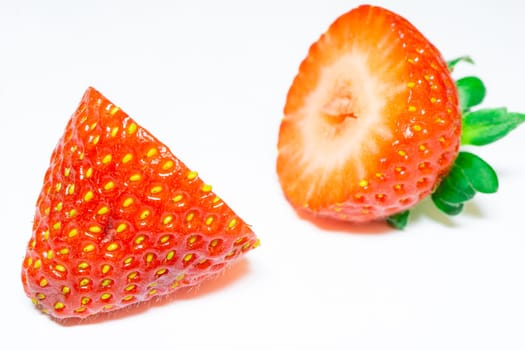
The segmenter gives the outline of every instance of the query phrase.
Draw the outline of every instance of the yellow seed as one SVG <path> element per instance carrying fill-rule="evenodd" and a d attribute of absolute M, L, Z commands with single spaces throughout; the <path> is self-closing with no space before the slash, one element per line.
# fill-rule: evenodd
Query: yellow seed
<path fill-rule="evenodd" d="M 108 213 L 109 212 L 109 208 L 106 206 L 104 206 L 100 208 L 97 212 L 98 215 L 103 215 Z"/>
<path fill-rule="evenodd" d="M 90 303 L 91 302 L 91 298 L 87 297 L 83 297 L 81 300 L 81 304 L 84 305 L 86 305 Z"/>
<path fill-rule="evenodd" d="M 218 196 L 215 196 L 212 202 L 215 204 L 217 203 L 222 199 Z"/>
<path fill-rule="evenodd" d="M 155 148 L 151 148 L 147 151 L 146 156 L 149 158 L 153 157 L 158 154 L 158 150 Z"/>
<path fill-rule="evenodd" d="M 150 296 L 156 294 L 157 292 L 157 290 L 155 289 L 153 289 L 148 292 L 148 293 Z"/>
<path fill-rule="evenodd" d="M 417 131 L 418 132 L 422 130 L 422 127 L 419 125 L 417 124 L 412 127 L 414 131 Z"/>
<path fill-rule="evenodd" d="M 170 287 L 171 288 L 173 289 L 178 287 L 179 285 L 179 283 L 177 282 L 173 282 Z"/>
<path fill-rule="evenodd" d="M 91 131 L 95 129 L 97 125 L 97 123 L 95 122 L 93 122 L 90 127 L 90 129 Z"/>
<path fill-rule="evenodd" d="M 79 212 L 75 209 L 71 209 L 68 214 L 68 217 L 71 218 L 75 216 L 77 216 L 75 215 Z"/>
<path fill-rule="evenodd" d="M 63 208 L 63 204 L 64 203 L 60 202 L 55 206 L 55 211 L 61 211 Z"/>
<path fill-rule="evenodd" d="M 106 248 L 106 250 L 111 252 L 117 250 L 119 247 L 117 243 L 116 243 L 113 242 L 109 244 Z"/>
<path fill-rule="evenodd" d="M 82 313 L 86 311 L 86 308 L 84 307 L 79 307 L 75 309 L 74 312 L 77 313 Z"/>
<path fill-rule="evenodd" d="M 60 272 L 65 272 L 66 270 L 66 268 L 62 265 L 57 264 L 56 266 L 55 264 L 55 270 L 59 271 Z"/>
<path fill-rule="evenodd" d="M 134 241 L 136 245 L 138 245 L 142 243 L 145 239 L 145 236 L 141 235 L 142 236 L 138 236 L 135 240 L 136 241 Z"/>
<path fill-rule="evenodd" d="M 131 153 L 127 153 L 122 159 L 122 163 L 127 163 L 132 160 L 133 156 Z"/>
<path fill-rule="evenodd" d="M 174 257 L 175 253 L 174 251 L 170 251 L 166 256 L 166 260 L 168 261 L 172 259 Z"/>
<path fill-rule="evenodd" d="M 81 287 L 86 286 L 91 282 L 88 278 L 83 278 L 79 283 Z"/>
<path fill-rule="evenodd" d="M 191 171 L 187 174 L 187 178 L 188 180 L 192 180 L 195 179 L 198 175 L 199 174 L 195 171 Z"/>
<path fill-rule="evenodd" d="M 134 272 L 130 273 L 127 277 L 128 281 L 136 279 L 136 278 L 138 274 L 138 272 Z"/>
<path fill-rule="evenodd" d="M 173 221 L 173 215 L 166 215 L 163 220 L 163 224 L 166 225 L 167 225 Z"/>
<path fill-rule="evenodd" d="M 63 286 L 61 290 L 62 294 L 66 295 L 70 293 L 71 289 L 67 286 Z"/>
<path fill-rule="evenodd" d="M 258 238 L 253 245 L 252 248 L 256 248 L 260 246 L 261 243 L 259 238 Z"/>
<path fill-rule="evenodd" d="M 92 191 L 89 191 L 84 195 L 84 200 L 87 202 L 89 202 L 92 198 L 93 200 L 94 194 Z"/>
<path fill-rule="evenodd" d="M 119 131 L 119 127 L 116 126 L 112 128 L 111 133 L 111 137 L 116 137 Z"/>
<path fill-rule="evenodd" d="M 188 242 L 190 245 L 196 242 L 197 240 L 197 236 L 191 236 L 188 240 Z"/>
<path fill-rule="evenodd" d="M 161 237 L 159 241 L 163 244 L 169 241 L 170 239 L 170 235 L 165 235 Z"/>
<path fill-rule="evenodd" d="M 84 270 L 88 268 L 89 266 L 90 265 L 86 262 L 80 262 L 77 266 L 79 270 Z"/>
<path fill-rule="evenodd" d="M 95 250 L 95 246 L 93 244 L 89 244 L 87 245 L 83 248 L 83 252 L 87 253 L 91 252 Z"/>
<path fill-rule="evenodd" d="M 98 143 L 100 139 L 100 135 L 95 135 L 97 136 L 93 137 L 92 141 L 91 141 L 93 145 L 99 144 Z"/>
<path fill-rule="evenodd" d="M 104 264 L 101 269 L 102 274 L 106 274 L 111 270 L 111 266 L 107 264 Z"/>
<path fill-rule="evenodd" d="M 212 186 L 208 184 L 204 184 L 201 189 L 204 192 L 210 192 L 212 190 Z"/>
<path fill-rule="evenodd" d="M 151 214 L 151 211 L 148 209 L 146 209 L 142 211 L 140 215 L 140 218 L 144 220 L 145 219 Z"/>
<path fill-rule="evenodd" d="M 126 208 L 133 204 L 134 201 L 133 198 L 129 197 L 127 197 L 123 202 L 122 206 L 125 208 Z"/>
<path fill-rule="evenodd" d="M 66 306 L 61 302 L 56 302 L 54 305 L 55 310 L 60 310 L 64 308 Z"/>
<path fill-rule="evenodd" d="M 394 187 L 395 190 L 398 191 L 402 190 L 403 186 L 400 184 L 396 184 Z"/>
<path fill-rule="evenodd" d="M 208 226 L 211 225 L 214 220 L 215 219 L 211 216 L 210 216 L 205 220 L 205 224 Z"/>
<path fill-rule="evenodd" d="M 55 191 L 58 192 L 59 192 L 62 187 L 62 183 L 57 183 L 55 186 Z"/>
<path fill-rule="evenodd" d="M 61 227 L 61 223 L 59 222 L 57 222 L 53 224 L 52 228 L 55 230 L 59 230 Z"/>
<path fill-rule="evenodd" d="M 121 300 L 124 302 L 128 302 L 132 300 L 133 298 L 134 300 L 134 296 L 132 295 L 128 295 L 126 296 Z"/>
<path fill-rule="evenodd" d="M 129 284 L 131 285 L 126 286 L 125 291 L 129 292 L 130 291 L 134 290 L 136 287 L 137 286 L 133 284 Z"/>
<path fill-rule="evenodd" d="M 44 210 L 44 214 L 47 215 L 49 215 L 50 211 L 50 208 L 48 207 Z"/>
<path fill-rule="evenodd" d="M 180 194 L 179 194 L 177 195 L 173 198 L 174 203 L 175 202 L 178 202 L 182 200 L 183 198 L 184 197 Z"/>
<path fill-rule="evenodd" d="M 180 281 L 184 279 L 185 277 L 185 275 L 183 274 L 178 275 L 175 279 L 175 281 Z"/>
<path fill-rule="evenodd" d="M 124 260 L 124 265 L 128 265 L 132 263 L 133 261 L 133 257 L 129 257 Z"/>
<path fill-rule="evenodd" d="M 237 222 L 236 218 L 234 218 L 230 220 L 228 224 L 228 228 L 231 229 L 232 229 L 236 226 Z"/>
<path fill-rule="evenodd" d="M 415 85 L 415 82 L 408 82 L 407 85 L 407 87 L 411 88 L 415 87 L 416 83 Z"/>
<path fill-rule="evenodd" d="M 362 180 L 359 182 L 359 186 L 364 188 L 365 187 L 369 186 L 368 185 L 368 181 L 366 180 Z"/>
<path fill-rule="evenodd" d="M 145 260 L 147 263 L 151 263 L 152 262 L 154 257 L 152 253 L 148 253 L 145 258 Z"/>
<path fill-rule="evenodd" d="M 210 244 L 211 247 L 216 247 L 218 245 L 219 241 L 218 239 L 215 239 L 211 241 Z"/>
<path fill-rule="evenodd" d="M 120 233 L 126 230 L 128 226 L 124 223 L 120 223 L 117 227 L 116 229 L 117 233 Z"/>
<path fill-rule="evenodd" d="M 109 112 L 111 116 L 115 115 L 119 110 L 120 108 L 116 106 L 113 106 L 110 111 L 111 112 Z"/>
<path fill-rule="evenodd" d="M 78 158 L 79 160 L 83 160 L 84 156 L 84 153 L 82 152 L 80 152 Z"/>
<path fill-rule="evenodd" d="M 111 279 L 105 279 L 101 282 L 101 286 L 104 287 L 106 287 L 110 285 L 111 285 L 112 281 Z"/>
<path fill-rule="evenodd" d="M 34 267 L 35 269 L 39 269 L 42 265 L 41 259 L 37 259 L 34 263 Z"/>
<path fill-rule="evenodd" d="M 174 162 L 171 160 L 167 160 L 162 166 L 163 171 L 164 170 L 168 170 L 170 169 L 174 166 Z"/>
<path fill-rule="evenodd" d="M 436 103 L 437 101 L 438 100 L 434 97 L 431 97 L 430 100 L 431 103 Z"/>
<path fill-rule="evenodd" d="M 162 192 L 163 188 L 161 187 L 163 186 L 157 185 L 155 186 L 150 189 L 150 193 L 153 194 L 157 194 L 161 192 Z"/>
<path fill-rule="evenodd" d="M 136 132 L 137 128 L 137 124 L 133 122 L 133 123 L 130 124 L 127 130 L 128 134 L 130 134 L 130 135 Z"/>
<path fill-rule="evenodd" d="M 46 257 L 48 259 L 53 259 L 54 255 L 54 254 L 53 250 L 49 250 L 46 252 L 44 252 L 44 257 Z"/>
<path fill-rule="evenodd" d="M 187 222 L 191 221 L 194 217 L 196 215 L 192 212 L 191 211 L 188 215 L 187 213 L 186 220 Z"/>
<path fill-rule="evenodd" d="M 102 228 L 101 227 L 97 225 L 93 225 L 88 228 L 89 231 L 93 233 L 98 233 L 102 232 Z"/>
<path fill-rule="evenodd" d="M 70 184 L 69 186 L 68 184 L 67 190 L 67 194 L 72 195 L 73 195 L 73 194 L 75 190 L 75 186 L 74 184 Z"/>
<path fill-rule="evenodd" d="M 407 156 L 406 155 L 406 152 L 402 150 L 401 150 L 397 152 L 398 154 L 399 155 L 403 157 Z"/>
<path fill-rule="evenodd" d="M 48 239 L 50 234 L 49 230 L 47 230 L 43 232 L 43 240 L 47 240 Z"/>
<path fill-rule="evenodd" d="M 43 300 L 46 298 L 46 295 L 42 293 L 37 293 L 36 297 L 38 298 L 36 299 Z"/>
<path fill-rule="evenodd" d="M 71 238 L 77 235 L 78 233 L 78 229 L 74 228 L 70 230 L 68 234 L 68 237 Z"/>
<path fill-rule="evenodd" d="M 104 189 L 107 191 L 111 190 L 115 187 L 115 183 L 113 181 L 109 181 L 104 185 Z"/>
<path fill-rule="evenodd" d="M 427 149 L 425 145 L 420 145 L 419 148 L 420 151 L 425 151 Z"/>
<path fill-rule="evenodd" d="M 193 254 L 191 253 L 186 254 L 183 258 L 184 263 L 185 262 L 189 262 L 193 257 Z"/>
<path fill-rule="evenodd" d="M 93 167 L 92 169 L 91 167 L 87 169 L 85 175 L 86 178 L 90 178 L 92 176 L 93 172 Z"/>
<path fill-rule="evenodd" d="M 111 162 L 112 158 L 112 155 L 110 154 L 108 154 L 104 156 L 102 160 L 103 165 L 104 164 L 107 164 Z"/>
<path fill-rule="evenodd" d="M 411 105 L 411 106 L 408 107 L 408 111 L 410 112 L 414 112 L 418 109 L 416 107 Z"/>
<path fill-rule="evenodd" d="M 66 167 L 64 170 L 64 176 L 67 177 L 70 175 L 71 169 L 72 168 Z"/>
<path fill-rule="evenodd" d="M 130 176 L 129 180 L 133 182 L 136 182 L 141 180 L 142 176 L 139 174 L 134 174 Z"/>
<path fill-rule="evenodd" d="M 157 271 L 156 271 L 155 275 L 158 276 L 160 276 L 166 273 L 167 271 L 167 269 L 163 268 L 161 269 L 160 269 Z"/>
<path fill-rule="evenodd" d="M 39 281 L 39 283 L 40 287 L 44 287 L 48 285 L 48 283 L 47 279 L 43 278 Z"/>

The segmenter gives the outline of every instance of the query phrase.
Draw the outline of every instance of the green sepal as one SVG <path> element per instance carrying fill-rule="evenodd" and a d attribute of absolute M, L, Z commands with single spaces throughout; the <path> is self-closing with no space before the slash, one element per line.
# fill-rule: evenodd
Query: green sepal
<path fill-rule="evenodd" d="M 473 76 L 469 76 L 460 79 L 456 81 L 460 106 L 463 113 L 467 112 L 473 107 L 479 105 L 484 99 L 486 94 L 486 90 L 485 86 L 482 81 L 477 77 Z"/>
<path fill-rule="evenodd" d="M 408 210 L 389 216 L 386 221 L 393 228 L 401 230 L 405 228 L 408 222 L 409 212 L 410 214 L 409 210 Z"/>
<path fill-rule="evenodd" d="M 499 184 L 497 174 L 489 164 L 479 157 L 469 152 L 460 152 L 453 165 L 448 175 L 444 178 L 431 197 L 436 207 L 447 215 L 458 215 L 462 210 L 465 202 L 473 198 L 477 192 L 484 193 L 495 193 L 498 189 Z"/>
<path fill-rule="evenodd" d="M 446 214 L 451 216 L 460 214 L 463 209 L 464 205 L 463 203 L 448 203 L 444 201 L 439 197 L 434 194 L 433 193 L 431 197 L 434 204 L 438 209 Z"/>
<path fill-rule="evenodd" d="M 508 112 L 506 108 L 494 108 L 492 109 L 483 109 L 466 113 L 463 115 L 462 126 L 461 143 L 465 145 L 473 145 L 480 146 L 489 144 L 498 140 L 505 136 L 511 131 L 525 121 L 525 114 Z"/>
<path fill-rule="evenodd" d="M 455 162 L 455 166 L 461 168 L 463 172 L 468 179 L 475 191 L 482 193 L 488 193 L 488 194 L 497 192 L 499 185 L 497 174 L 493 168 L 486 162 L 478 156 L 469 152 L 460 152 Z"/>
<path fill-rule="evenodd" d="M 447 60 L 447 65 L 450 72 L 452 72 L 457 64 L 461 62 L 465 62 L 467 63 L 474 64 L 474 62 L 470 56 L 462 56 L 455 59 L 448 61 Z"/>
<path fill-rule="evenodd" d="M 461 167 L 455 163 L 446 177 L 441 182 L 437 189 L 433 192 L 433 197 L 438 198 L 440 201 L 452 204 L 457 204 L 462 203 L 471 199 L 474 197 L 476 192 L 469 179 Z"/>

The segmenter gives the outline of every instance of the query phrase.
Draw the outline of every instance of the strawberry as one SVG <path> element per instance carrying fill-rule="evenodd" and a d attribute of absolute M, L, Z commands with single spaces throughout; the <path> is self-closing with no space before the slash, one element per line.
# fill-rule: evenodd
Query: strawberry
<path fill-rule="evenodd" d="M 36 205 L 32 236 L 29 242 L 22 269 L 22 281 L 26 293 L 41 310 L 57 319 L 74 317 L 83 318 L 99 313 L 118 309 L 175 291 L 182 287 L 193 286 L 222 270 L 245 253 L 257 246 L 259 241 L 249 226 L 228 207 L 197 174 L 176 158 L 166 146 L 93 88 L 88 88 L 78 108 L 68 123 L 64 133 L 53 152 Z"/>
<path fill-rule="evenodd" d="M 458 214 L 464 203 L 477 192 L 494 193 L 497 188 L 497 178 L 488 164 L 470 153 L 459 153 L 465 124 L 461 117 L 470 113 L 470 108 L 480 103 L 484 94 L 478 80 L 464 84 L 467 88 L 459 89 L 450 73 L 454 65 L 469 58 L 461 58 L 448 65 L 436 47 L 405 19 L 389 10 L 379 7 L 363 5 L 340 16 L 310 48 L 289 90 L 279 131 L 276 169 L 284 195 L 294 208 L 310 217 L 318 216 L 353 222 L 364 222 L 387 219 L 393 226 L 402 227 L 406 224 L 409 209 L 431 194 L 437 207 L 448 214 Z M 480 168 L 486 181 L 482 187 L 475 184 L 475 168 Z"/>

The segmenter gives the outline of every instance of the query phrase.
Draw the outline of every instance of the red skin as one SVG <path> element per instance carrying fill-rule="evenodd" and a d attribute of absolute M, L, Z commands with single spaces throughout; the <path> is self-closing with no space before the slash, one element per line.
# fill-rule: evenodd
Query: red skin
<path fill-rule="evenodd" d="M 93 88 L 89 88 L 67 126 L 52 155 L 37 202 L 33 228 L 22 270 L 22 281 L 26 293 L 38 307 L 55 318 L 84 317 L 107 311 L 115 310 L 198 283 L 221 270 L 258 244 L 257 238 L 248 225 L 231 210 L 199 177 L 172 154 L 168 148 Z"/>

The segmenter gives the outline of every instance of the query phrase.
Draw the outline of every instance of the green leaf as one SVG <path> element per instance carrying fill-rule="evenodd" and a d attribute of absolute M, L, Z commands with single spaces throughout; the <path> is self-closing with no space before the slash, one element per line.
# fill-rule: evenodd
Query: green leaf
<path fill-rule="evenodd" d="M 460 167 L 474 189 L 479 192 L 484 193 L 493 193 L 497 192 L 499 184 L 497 175 L 494 169 L 486 162 L 478 156 L 468 152 L 460 152 L 455 162 L 456 166 Z"/>
<path fill-rule="evenodd" d="M 525 121 L 525 114 L 517 113 L 509 113 L 506 108 L 495 108 L 493 109 L 483 109 L 471 112 L 465 113 L 462 120 L 462 128 L 461 143 L 471 145 L 482 146 L 496 141 L 507 135 L 511 131 Z"/>
<path fill-rule="evenodd" d="M 485 86 L 479 77 L 469 76 L 460 79 L 456 81 L 456 86 L 457 86 L 460 105 L 461 110 L 464 112 L 475 106 L 480 104 L 483 100 L 486 94 L 486 90 Z"/>
<path fill-rule="evenodd" d="M 448 215 L 458 215 L 462 210 L 465 204 L 461 203 L 448 203 L 444 201 L 438 196 L 434 194 L 432 194 L 431 198 L 436 207 L 443 212 Z"/>
<path fill-rule="evenodd" d="M 470 56 L 462 56 L 455 59 L 451 60 L 447 62 L 447 65 L 450 71 L 452 72 L 456 65 L 461 62 L 466 62 L 472 64 L 474 64 L 474 62 Z"/>
<path fill-rule="evenodd" d="M 407 224 L 410 211 L 408 210 L 392 215 L 387 218 L 387 223 L 392 227 L 400 230 L 405 228 Z"/>
<path fill-rule="evenodd" d="M 476 192 L 462 168 L 458 165 L 454 164 L 448 175 L 444 178 L 438 187 L 434 192 L 433 195 L 442 201 L 451 204 L 460 204 L 474 197 Z"/>

